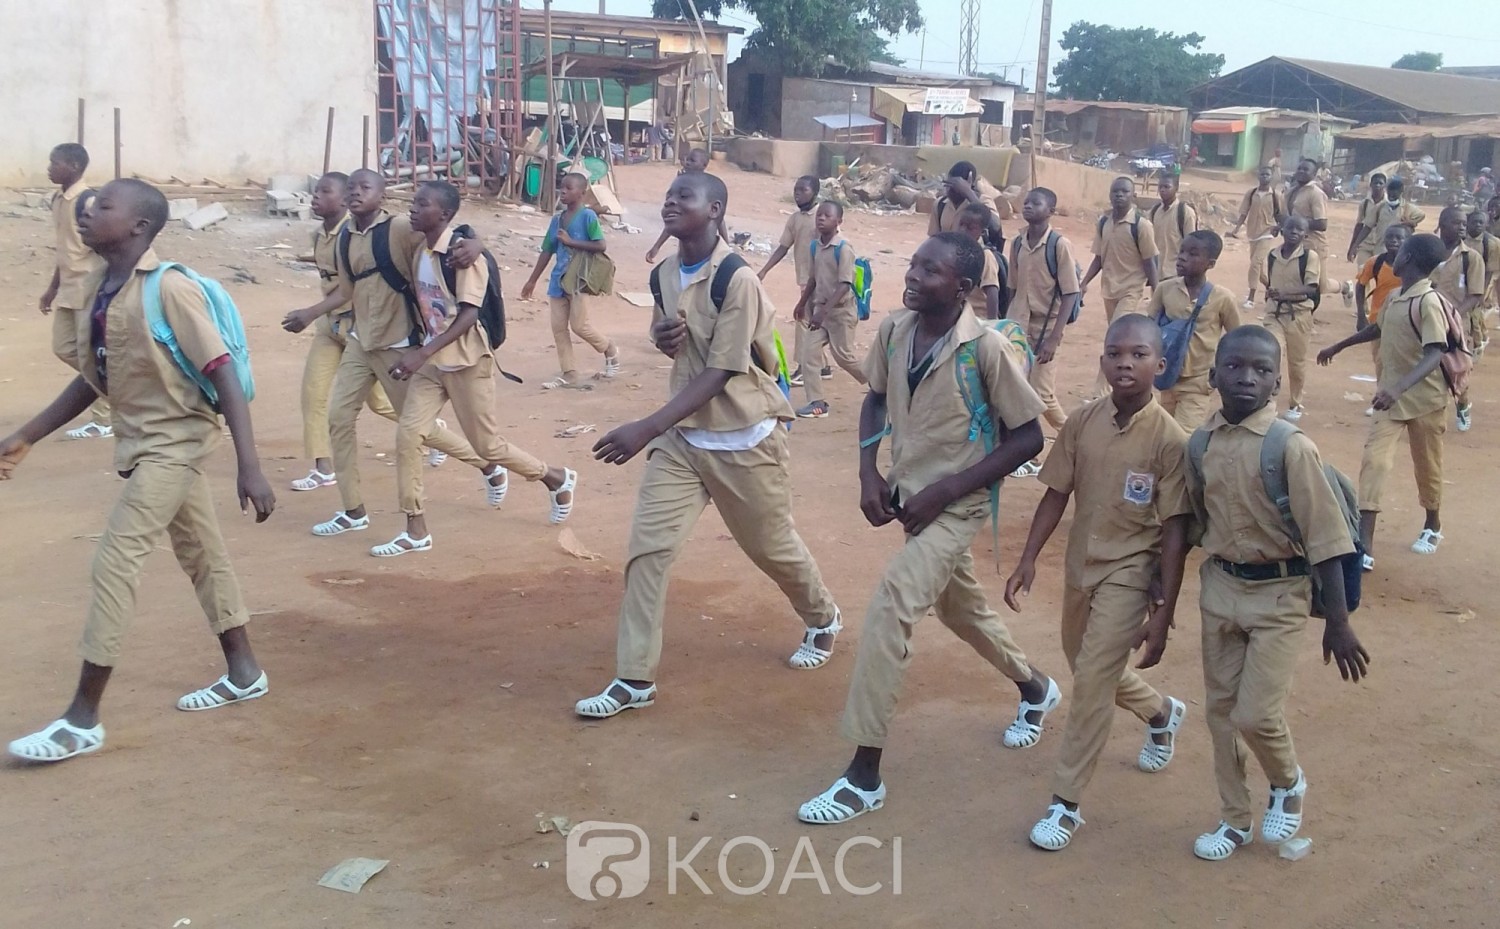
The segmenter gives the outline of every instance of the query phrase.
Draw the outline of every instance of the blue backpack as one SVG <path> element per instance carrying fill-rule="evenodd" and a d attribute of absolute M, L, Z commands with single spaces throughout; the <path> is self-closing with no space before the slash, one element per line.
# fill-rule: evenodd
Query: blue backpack
<path fill-rule="evenodd" d="M 1195 302 L 1192 313 L 1186 319 L 1175 319 L 1168 316 L 1164 307 L 1158 311 L 1156 321 L 1162 332 L 1164 370 L 1154 378 L 1154 386 L 1159 391 L 1171 390 L 1180 378 L 1198 318 L 1213 290 L 1213 285 L 1205 281 Z"/>
<path fill-rule="evenodd" d="M 143 301 L 147 322 L 154 339 L 166 347 L 177 365 L 203 392 L 215 410 L 219 409 L 218 391 L 211 382 L 183 353 L 164 315 L 160 290 L 162 276 L 169 270 L 176 270 L 197 285 L 204 293 L 209 314 L 228 351 L 247 403 L 254 399 L 255 390 L 250 364 L 248 347 L 241 315 L 231 296 L 217 280 L 201 276 L 189 268 L 174 262 L 163 262 L 145 277 Z"/>
<path fill-rule="evenodd" d="M 873 269 L 869 258 L 857 257 L 854 262 L 854 279 L 852 287 L 856 302 L 857 318 L 860 322 L 870 320 L 873 296 Z M 842 240 L 834 246 L 835 263 L 841 261 L 841 252 L 846 242 Z M 818 251 L 818 241 L 813 241 L 810 245 L 811 256 L 815 259 Z"/>

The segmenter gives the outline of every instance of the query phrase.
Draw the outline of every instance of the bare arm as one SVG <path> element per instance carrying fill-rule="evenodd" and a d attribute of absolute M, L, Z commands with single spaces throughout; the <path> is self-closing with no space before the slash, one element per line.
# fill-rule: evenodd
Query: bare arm
<path fill-rule="evenodd" d="M 242 512 L 246 512 L 253 505 L 258 523 L 268 519 L 275 507 L 275 497 L 262 472 L 258 459 L 249 407 L 232 364 L 221 364 L 207 375 L 217 391 L 220 411 L 231 433 L 236 453 L 238 469 L 237 492 Z"/>
<path fill-rule="evenodd" d="M 60 286 L 60 269 L 55 266 L 51 279 L 38 304 L 40 312 L 45 315 L 51 312 L 53 299 L 55 299 Z"/>
<path fill-rule="evenodd" d="M 1140 636 L 1139 644 L 1146 648 L 1137 667 L 1143 669 L 1155 666 L 1160 660 L 1165 650 L 1169 629 L 1175 628 L 1175 610 L 1179 598 L 1189 544 L 1187 540 L 1190 515 L 1182 514 L 1170 518 L 1162 525 L 1162 552 L 1159 564 L 1162 601 L 1151 604 L 1148 621 Z"/>
<path fill-rule="evenodd" d="M 893 503 L 890 486 L 879 470 L 878 455 L 887 421 L 887 395 L 871 390 L 867 392 L 861 407 L 859 422 L 860 447 L 859 453 L 860 501 L 861 511 L 871 526 L 882 526 L 898 518 L 899 514 Z"/>
<path fill-rule="evenodd" d="M 658 253 L 662 246 L 667 242 L 669 235 L 664 228 L 657 240 L 648 251 L 645 256 L 648 263 L 654 263 Z M 721 235 L 722 233 L 722 224 L 721 226 Z"/>
<path fill-rule="evenodd" d="M 990 285 L 984 288 L 987 318 L 991 320 L 997 320 L 1001 318 L 1000 295 L 1000 288 L 994 285 Z"/>
<path fill-rule="evenodd" d="M 721 393 L 736 372 L 715 368 L 707 368 L 692 379 L 662 407 L 648 417 L 619 427 L 602 437 L 593 448 L 597 460 L 613 464 L 622 464 L 634 457 L 650 442 L 698 411 Z"/>
<path fill-rule="evenodd" d="M 8 479 L 11 471 L 29 451 L 32 446 L 60 428 L 89 408 L 99 395 L 81 376 L 77 376 L 68 384 L 60 395 L 42 411 L 9 436 L 0 441 L 0 479 Z"/>
<path fill-rule="evenodd" d="M 767 274 L 785 257 L 788 252 L 788 247 L 784 245 L 780 245 L 770 256 L 767 262 L 759 272 L 758 277 L 763 281 Z"/>
<path fill-rule="evenodd" d="M 553 253 L 549 251 L 540 253 L 532 272 L 522 289 L 521 294 L 522 299 L 530 299 L 536 285 L 540 278 L 552 261 Z"/>
<path fill-rule="evenodd" d="M 1083 279 L 1080 283 L 1081 289 L 1086 290 L 1088 286 L 1099 274 L 1102 270 L 1102 257 L 1095 256 L 1088 269 Z"/>
<path fill-rule="evenodd" d="M 1142 267 L 1146 274 L 1149 287 L 1154 291 L 1157 287 L 1159 283 L 1159 266 L 1157 256 L 1142 260 Z"/>
<path fill-rule="evenodd" d="M 1321 365 L 1327 365 L 1341 352 L 1351 347 L 1376 341 L 1380 338 L 1380 327 L 1376 324 L 1370 324 L 1319 352 L 1317 356 L 1317 362 Z"/>
<path fill-rule="evenodd" d="M 1007 581 L 1004 590 L 1005 603 L 1014 611 L 1021 612 L 1017 594 L 1029 595 L 1035 576 L 1035 561 L 1056 529 L 1065 513 L 1071 495 L 1049 488 L 1038 505 L 1017 567 Z"/>
<path fill-rule="evenodd" d="M 459 312 L 450 326 L 426 344 L 404 352 L 390 370 L 390 374 L 398 380 L 407 380 L 419 370 L 435 355 L 469 331 L 478 321 L 479 307 L 468 303 L 459 304 Z"/>

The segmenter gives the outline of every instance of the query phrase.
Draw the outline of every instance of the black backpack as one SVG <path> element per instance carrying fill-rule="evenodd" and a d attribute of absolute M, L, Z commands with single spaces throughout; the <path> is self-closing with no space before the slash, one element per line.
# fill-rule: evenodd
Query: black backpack
<path fill-rule="evenodd" d="M 497 349 L 506 342 L 507 335 L 504 300 L 500 269 L 492 253 L 486 248 L 481 252 L 489 274 L 483 301 L 479 308 L 478 322 L 485 332 L 490 349 Z M 450 293 L 456 293 L 457 270 L 448 266 L 445 261 L 441 267 L 447 289 Z M 454 241 L 472 237 L 472 230 L 465 224 L 455 228 L 451 237 Z M 525 383 L 521 378 L 505 371 L 496 360 L 496 365 L 502 376 L 515 383 Z"/>
<path fill-rule="evenodd" d="M 355 283 L 378 273 L 386 285 L 402 297 L 406 305 L 411 326 L 410 335 L 412 345 L 420 345 L 425 334 L 416 297 L 411 284 L 404 272 L 395 266 L 390 249 L 390 222 L 381 222 L 371 230 L 371 247 L 376 266 L 361 273 L 353 272 L 350 257 L 352 222 L 347 224 L 340 230 L 337 257 L 342 268 Z"/>
<path fill-rule="evenodd" d="M 1298 259 L 1299 275 L 1299 281 L 1305 281 L 1310 252 L 1305 247 Z M 1273 249 L 1267 256 L 1267 283 L 1269 285 L 1278 249 Z M 1314 312 L 1319 308 L 1321 297 L 1321 292 L 1312 296 L 1311 300 Z"/>

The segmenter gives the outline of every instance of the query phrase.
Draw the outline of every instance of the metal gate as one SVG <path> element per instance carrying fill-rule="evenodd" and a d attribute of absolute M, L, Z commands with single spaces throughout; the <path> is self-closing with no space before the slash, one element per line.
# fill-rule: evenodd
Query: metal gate
<path fill-rule="evenodd" d="M 393 184 L 447 177 L 463 191 L 496 193 L 503 184 L 520 137 L 521 104 L 519 0 L 375 0 L 375 52 L 378 74 L 376 143 L 376 166 Z"/>

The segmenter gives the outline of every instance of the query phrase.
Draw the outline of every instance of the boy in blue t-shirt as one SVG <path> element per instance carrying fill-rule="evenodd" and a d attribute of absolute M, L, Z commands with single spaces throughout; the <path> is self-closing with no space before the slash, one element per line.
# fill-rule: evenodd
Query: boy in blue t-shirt
<path fill-rule="evenodd" d="M 580 289 L 573 293 L 565 292 L 563 283 L 568 267 L 578 252 L 602 254 L 606 251 L 602 227 L 596 212 L 582 204 L 589 185 L 584 175 L 570 173 L 564 176 L 560 186 L 562 213 L 554 217 L 541 246 L 541 256 L 522 291 L 522 299 L 530 299 L 536 284 L 552 259 L 556 257 L 547 292 L 551 309 L 551 324 L 562 374 L 542 384 L 544 389 L 552 389 L 576 383 L 580 376 L 575 364 L 570 331 L 604 356 L 603 378 L 612 378 L 619 373 L 619 354 L 616 346 L 589 324 L 588 316 L 588 296 Z"/>

